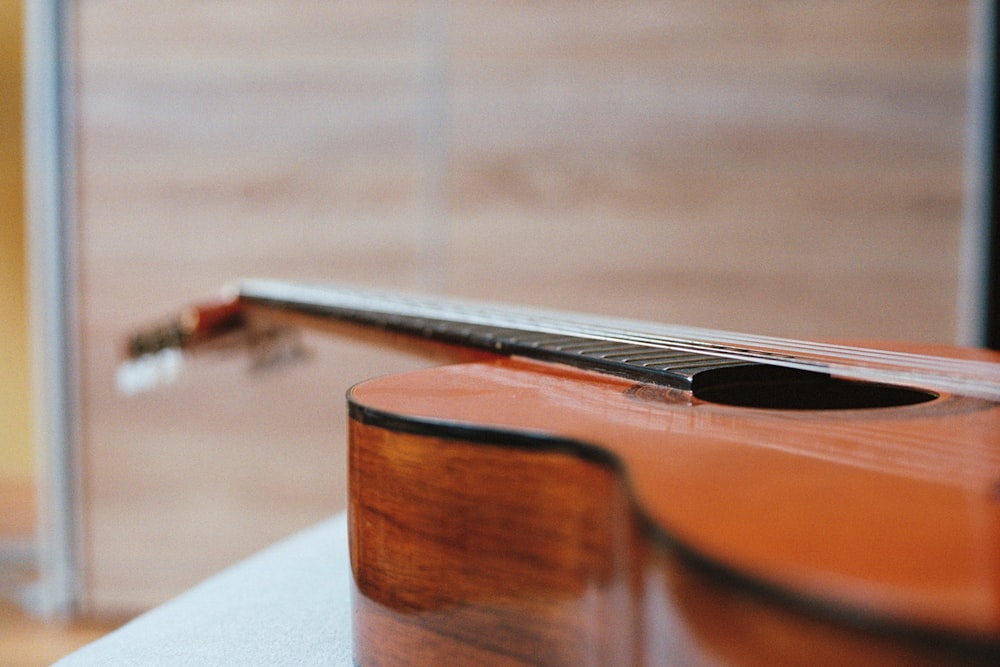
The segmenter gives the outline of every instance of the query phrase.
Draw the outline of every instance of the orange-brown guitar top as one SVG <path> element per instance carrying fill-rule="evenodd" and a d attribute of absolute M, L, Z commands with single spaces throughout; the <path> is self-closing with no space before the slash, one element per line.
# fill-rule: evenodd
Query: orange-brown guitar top
<path fill-rule="evenodd" d="M 1000 626 L 1000 407 L 987 401 L 947 396 L 916 405 L 858 410 L 796 411 L 735 407 L 699 401 L 689 394 L 537 361 L 502 359 L 437 368 L 365 382 L 351 389 L 350 519 L 353 568 L 357 586 L 356 653 L 360 665 L 431 664 L 657 665 L 664 664 L 870 664 L 995 661 Z"/>
<path fill-rule="evenodd" d="M 434 352 L 458 363 L 364 382 L 350 390 L 349 515 L 356 662 L 364 667 L 407 665 L 748 665 L 967 664 L 1000 665 L 1000 353 L 950 349 L 875 350 L 352 289 L 251 280 L 232 298 L 133 337 L 129 350 L 138 363 L 123 378 L 134 388 L 173 374 L 171 349 L 251 347 L 259 364 L 298 356 L 287 327 L 314 327 Z"/>

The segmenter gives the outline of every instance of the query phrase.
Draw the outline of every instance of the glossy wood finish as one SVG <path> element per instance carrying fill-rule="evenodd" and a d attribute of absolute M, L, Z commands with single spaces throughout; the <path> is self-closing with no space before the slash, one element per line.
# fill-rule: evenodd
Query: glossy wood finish
<path fill-rule="evenodd" d="M 996 644 L 981 654 L 953 654 L 951 640 L 962 637 L 995 642 L 1000 635 L 1000 518 L 995 488 L 1000 475 L 1000 411 L 992 404 L 946 396 L 922 405 L 872 410 L 790 412 L 729 407 L 700 402 L 683 393 L 546 364 L 513 359 L 454 365 L 365 382 L 352 390 L 350 499 L 352 558 L 358 589 L 355 630 L 360 664 L 441 664 L 462 655 L 477 664 L 697 664 L 795 664 L 816 653 L 829 664 L 997 659 Z"/>
<path fill-rule="evenodd" d="M 635 613 L 627 579 L 636 566 L 623 560 L 641 552 L 627 547 L 635 534 L 621 481 L 607 467 L 554 451 L 538 451 L 491 445 L 474 448 L 455 440 L 399 434 L 353 423 L 350 462 L 352 560 L 356 582 L 364 594 L 356 599 L 358 624 L 357 654 L 372 657 L 372 664 L 407 664 L 417 650 L 433 664 L 482 664 L 498 654 L 514 665 L 539 660 L 547 664 L 631 664 L 632 637 L 621 633 L 635 619 L 619 618 L 621 625 L 606 622 L 623 611 Z"/>

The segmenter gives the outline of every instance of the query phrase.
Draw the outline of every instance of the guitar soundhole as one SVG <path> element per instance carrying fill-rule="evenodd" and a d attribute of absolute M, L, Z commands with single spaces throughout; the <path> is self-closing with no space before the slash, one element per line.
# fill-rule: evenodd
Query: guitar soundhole
<path fill-rule="evenodd" d="M 930 401 L 938 397 L 935 393 L 907 387 L 840 379 L 817 373 L 765 366 L 748 365 L 703 372 L 695 376 L 692 389 L 694 395 L 700 400 L 732 406 L 790 410 L 851 410 L 908 406 Z"/>

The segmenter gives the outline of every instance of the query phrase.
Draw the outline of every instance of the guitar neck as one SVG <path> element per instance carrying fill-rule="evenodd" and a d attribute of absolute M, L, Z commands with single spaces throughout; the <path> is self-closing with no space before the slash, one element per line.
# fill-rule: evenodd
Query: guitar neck
<path fill-rule="evenodd" d="M 715 385 L 724 382 L 759 382 L 776 377 L 830 375 L 852 380 L 930 388 L 995 401 L 1000 399 L 1000 368 L 997 364 L 821 344 L 718 331 L 439 298 L 321 285 L 310 285 L 279 281 L 254 280 L 240 283 L 233 297 L 222 303 L 194 308 L 166 325 L 138 333 L 130 342 L 128 356 L 134 359 L 169 348 L 185 349 L 223 338 L 231 333 L 254 329 L 251 324 L 294 317 L 299 324 L 322 326 L 339 323 L 467 349 L 560 363 L 685 390 L 697 390 L 700 381 L 711 376 Z"/>
<path fill-rule="evenodd" d="M 238 300 L 249 307 L 277 312 L 291 312 L 321 321 L 339 321 L 435 342 L 508 356 L 517 356 L 559 363 L 687 390 L 700 373 L 744 366 L 746 362 L 723 356 L 691 351 L 680 344 L 673 348 L 657 342 L 643 342 L 595 325 L 578 316 L 548 311 L 518 309 L 463 301 L 340 288 L 316 287 L 265 281 L 252 281 L 240 285 Z"/>

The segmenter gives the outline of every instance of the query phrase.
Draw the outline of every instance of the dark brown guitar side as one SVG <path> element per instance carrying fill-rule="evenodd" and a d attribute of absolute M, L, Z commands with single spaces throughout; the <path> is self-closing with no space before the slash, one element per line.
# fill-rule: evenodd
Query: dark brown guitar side
<path fill-rule="evenodd" d="M 552 319 L 553 333 L 514 310 L 500 325 L 485 324 L 480 310 L 467 304 L 450 305 L 265 282 L 244 287 L 234 300 L 132 339 L 130 356 L 153 357 L 164 347 L 190 348 L 241 337 L 270 348 L 282 326 L 331 329 L 436 351 L 468 361 L 364 382 L 350 389 L 349 520 L 354 593 L 355 661 L 364 667 L 406 665 L 1000 665 L 1000 406 L 997 401 L 1000 354 L 946 349 L 910 350 L 939 356 L 910 358 L 918 365 L 897 384 L 880 384 L 779 366 L 797 358 L 770 350 L 752 358 L 743 348 L 672 341 L 649 346 L 650 334 L 625 338 L 615 324 L 608 339 L 565 332 L 580 321 Z M 953 366 L 945 357 L 977 358 L 983 365 Z"/>

